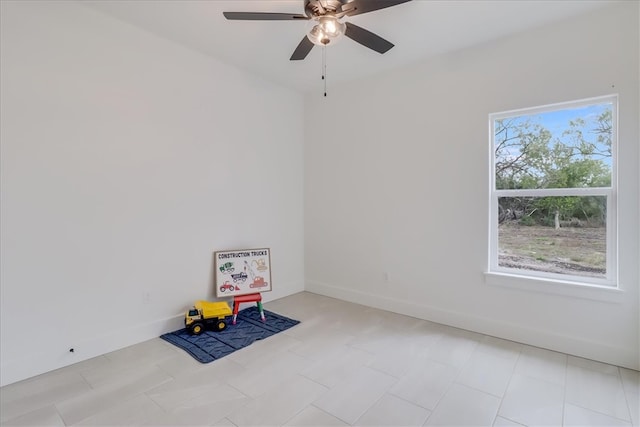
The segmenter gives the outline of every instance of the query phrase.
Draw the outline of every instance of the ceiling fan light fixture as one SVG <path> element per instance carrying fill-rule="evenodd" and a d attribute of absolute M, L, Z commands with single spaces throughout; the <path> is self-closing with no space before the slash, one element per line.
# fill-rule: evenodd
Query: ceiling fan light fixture
<path fill-rule="evenodd" d="M 346 30 L 346 24 L 342 22 L 334 16 L 329 15 L 319 17 L 311 21 L 311 27 L 307 33 L 307 36 L 311 42 L 317 45 L 324 46 L 339 40 L 344 34 Z"/>
<path fill-rule="evenodd" d="M 262 21 L 307 21 L 309 25 L 306 34 L 298 44 L 290 58 L 291 62 L 305 59 L 315 45 L 326 46 L 340 40 L 344 36 L 382 55 L 395 46 L 391 42 L 369 31 L 350 22 L 342 23 L 341 19 L 371 12 L 405 3 L 412 0 L 303 0 L 304 14 L 267 12 L 223 12 L 224 17 L 229 20 Z"/>

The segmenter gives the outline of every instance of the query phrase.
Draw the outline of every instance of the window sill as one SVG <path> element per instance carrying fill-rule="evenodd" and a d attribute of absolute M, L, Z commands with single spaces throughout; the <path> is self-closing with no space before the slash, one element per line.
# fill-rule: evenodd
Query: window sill
<path fill-rule="evenodd" d="M 624 301 L 625 296 L 625 292 L 617 287 L 603 286 L 551 279 L 542 278 L 518 275 L 514 274 L 493 272 L 484 272 L 485 282 L 487 285 L 556 295 L 599 301 L 599 302 L 620 303 Z"/>

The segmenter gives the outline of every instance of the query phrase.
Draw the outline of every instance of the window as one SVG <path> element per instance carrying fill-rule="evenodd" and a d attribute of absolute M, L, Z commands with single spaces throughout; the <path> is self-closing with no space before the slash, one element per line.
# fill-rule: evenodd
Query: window
<path fill-rule="evenodd" d="M 591 99 L 490 115 L 491 142 L 490 239 L 489 273 L 500 273 L 583 284 L 616 287 L 617 283 L 616 170 L 617 96 L 608 96 Z"/>

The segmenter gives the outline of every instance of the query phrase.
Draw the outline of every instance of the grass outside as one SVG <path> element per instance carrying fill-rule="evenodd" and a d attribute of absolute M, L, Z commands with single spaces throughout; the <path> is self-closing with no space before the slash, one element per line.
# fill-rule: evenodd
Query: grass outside
<path fill-rule="evenodd" d="M 567 227 L 556 230 L 552 227 L 536 226 L 524 226 L 512 223 L 502 223 L 499 228 L 499 244 L 498 265 L 505 267 L 590 277 L 604 277 L 606 273 L 606 231 L 604 227 L 592 228 L 585 227 L 581 228 Z"/>

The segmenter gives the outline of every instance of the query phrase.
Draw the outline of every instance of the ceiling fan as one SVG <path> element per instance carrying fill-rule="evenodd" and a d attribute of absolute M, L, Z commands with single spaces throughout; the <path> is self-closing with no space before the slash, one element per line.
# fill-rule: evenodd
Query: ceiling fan
<path fill-rule="evenodd" d="M 290 60 L 303 60 L 309 53 L 314 45 L 326 46 L 338 39 L 343 35 L 373 50 L 382 54 L 386 52 L 394 46 L 392 43 L 365 29 L 348 22 L 342 22 L 342 18 L 370 12 L 404 3 L 411 0 L 303 0 L 305 15 L 299 14 L 259 12 L 222 12 L 228 20 L 300 20 L 311 21 L 310 29 L 294 51 Z"/>

